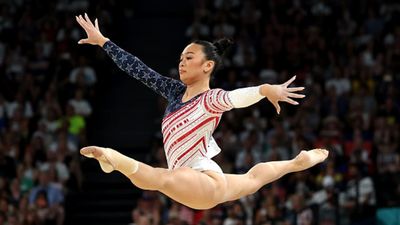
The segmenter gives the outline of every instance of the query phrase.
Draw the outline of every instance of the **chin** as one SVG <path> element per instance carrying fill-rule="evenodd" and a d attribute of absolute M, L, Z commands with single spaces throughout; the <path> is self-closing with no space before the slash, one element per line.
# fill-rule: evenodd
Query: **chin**
<path fill-rule="evenodd" d="M 188 80 L 186 78 L 186 80 L 181 78 L 180 80 L 183 84 L 188 85 Z"/>
<path fill-rule="evenodd" d="M 189 83 L 190 83 L 190 78 L 187 78 L 189 77 L 182 75 L 184 76 L 180 75 L 180 81 L 186 85 Z"/>
<path fill-rule="evenodd" d="M 184 84 L 185 82 L 185 77 L 181 75 L 179 76 L 180 82 L 181 80 Z"/>
<path fill-rule="evenodd" d="M 181 82 L 185 84 L 185 85 L 189 85 L 195 83 L 197 79 L 195 78 L 197 77 L 191 74 L 190 75 L 186 73 L 183 74 L 181 74 L 179 75 Z"/>

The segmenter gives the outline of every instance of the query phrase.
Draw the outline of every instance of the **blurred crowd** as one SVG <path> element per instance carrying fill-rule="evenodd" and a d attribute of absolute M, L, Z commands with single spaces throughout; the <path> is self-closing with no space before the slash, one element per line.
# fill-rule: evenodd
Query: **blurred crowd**
<path fill-rule="evenodd" d="M 15 225 L 53 224 L 62 225 L 65 220 L 65 210 L 64 205 L 66 196 L 69 192 L 81 189 L 83 179 L 78 151 L 87 141 L 86 127 L 92 113 L 92 102 L 94 98 L 97 79 L 96 71 L 91 65 L 84 54 L 79 53 L 76 47 L 81 35 L 79 27 L 75 25 L 73 12 L 88 8 L 88 1 L 80 1 L 73 4 L 62 0 L 49 2 L 21 0 L 17 1 L 0 1 L 0 193 L 0 224 Z"/>
<path fill-rule="evenodd" d="M 173 201 L 158 192 L 144 191 L 132 212 L 132 222 L 137 225 L 178 224 L 242 225 L 373 224 L 378 208 L 400 207 L 400 99 L 398 88 L 400 84 L 400 24 L 400 3 L 394 0 L 362 1 L 312 0 L 305 1 L 295 0 L 194 0 L 193 23 L 185 31 L 187 42 L 197 39 L 213 40 L 224 37 L 232 38 L 235 44 L 225 57 L 224 68 L 215 75 L 212 86 L 228 90 L 265 83 L 282 83 L 297 74 L 295 86 L 305 86 L 306 98 L 297 106 L 282 105 L 282 112 L 278 116 L 271 104 L 264 100 L 253 107 L 226 112 L 214 136 L 223 151 L 214 158 L 226 173 L 244 173 L 257 162 L 292 159 L 300 150 L 322 147 L 331 151 L 328 161 L 307 171 L 287 175 L 278 181 L 266 186 L 253 195 L 203 211 L 192 210 Z M 18 0 L 14 1 L 0 1 L 0 224 L 63 224 L 65 217 L 64 201 L 69 192 L 81 190 L 83 179 L 77 150 L 88 142 L 87 128 L 90 121 L 99 81 L 98 72 L 104 70 L 101 62 L 109 60 L 99 48 L 77 48 L 77 42 L 83 34 L 74 21 L 74 13 L 90 8 L 101 20 L 106 34 L 114 37 L 111 20 L 118 12 L 113 1 L 109 1 L 61 0 L 43 3 L 38 0 Z M 158 132 L 147 161 L 154 166 L 166 167 L 162 142 Z M 163 113 L 165 102 L 160 101 L 160 117 Z M 170 71 L 176 76 L 176 68 Z"/>
<path fill-rule="evenodd" d="M 266 101 L 245 109 L 233 110 L 225 114 L 214 136 L 223 151 L 215 159 L 226 173 L 245 173 L 257 162 L 292 159 L 300 150 L 322 147 L 330 151 L 329 159 L 321 165 L 306 171 L 288 175 L 278 181 L 264 187 L 254 195 L 204 211 L 194 211 L 175 202 L 167 201 L 161 194 L 145 192 L 132 214 L 134 224 L 164 224 L 281 225 L 296 224 L 300 225 L 315 224 L 331 225 L 338 224 L 374 224 L 376 211 L 380 208 L 400 206 L 400 99 L 398 88 L 400 84 L 400 25 L 394 21 L 400 21 L 400 3 L 393 1 L 277 0 L 265 1 L 251 0 L 247 1 L 233 0 L 196 0 L 195 4 L 193 22 L 185 32 L 188 42 L 197 39 L 214 40 L 225 37 L 233 38 L 235 45 L 225 57 L 225 67 L 214 76 L 212 86 L 227 90 L 266 83 L 282 83 L 297 74 L 295 86 L 305 86 L 306 98 L 297 106 L 283 105 L 281 113 L 277 115 L 273 106 Z M 161 139 L 154 143 L 152 157 L 148 160 L 154 165 L 166 167 Z M 166 105 L 161 100 L 160 113 Z M 171 73 L 176 75 L 176 70 L 172 69 Z"/>

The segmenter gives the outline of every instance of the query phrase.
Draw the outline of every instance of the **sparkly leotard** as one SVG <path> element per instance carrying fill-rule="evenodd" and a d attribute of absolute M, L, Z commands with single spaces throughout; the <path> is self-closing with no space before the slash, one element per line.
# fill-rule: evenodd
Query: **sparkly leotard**
<path fill-rule="evenodd" d="M 212 135 L 218 124 L 223 113 L 233 108 L 228 92 L 221 89 L 212 89 L 200 94 L 186 102 L 182 102 L 182 97 L 187 87 L 180 81 L 167 77 L 161 75 L 147 66 L 135 56 L 125 51 L 109 40 L 104 44 L 103 48 L 116 64 L 121 69 L 131 76 L 139 80 L 169 101 L 166 109 L 162 123 L 162 130 L 165 153 L 169 169 L 175 169 L 181 167 L 190 167 L 199 171 L 211 170 L 222 173 L 220 167 L 210 159 L 219 153 L 220 149 L 213 139 Z"/>

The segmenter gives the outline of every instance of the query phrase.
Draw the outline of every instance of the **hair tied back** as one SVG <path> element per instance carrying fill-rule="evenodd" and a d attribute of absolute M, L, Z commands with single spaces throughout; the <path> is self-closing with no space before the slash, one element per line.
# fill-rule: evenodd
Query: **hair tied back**
<path fill-rule="evenodd" d="M 225 38 L 223 38 L 218 40 L 214 42 L 213 43 L 214 47 L 215 46 L 217 54 L 221 56 L 225 53 L 227 49 L 233 45 L 233 41 L 231 39 Z"/>

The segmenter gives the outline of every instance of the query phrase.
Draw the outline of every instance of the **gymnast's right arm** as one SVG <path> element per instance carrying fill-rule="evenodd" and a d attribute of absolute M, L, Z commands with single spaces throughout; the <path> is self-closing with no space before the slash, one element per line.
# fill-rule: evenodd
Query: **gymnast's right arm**
<path fill-rule="evenodd" d="M 156 72 L 143 63 L 141 60 L 129 53 L 119 47 L 111 41 L 106 41 L 103 48 L 121 70 L 125 71 L 129 75 L 140 81 L 149 87 L 162 96 L 167 99 L 171 96 L 172 92 L 173 92 L 183 87 L 182 83 L 174 79 L 167 77 L 165 77 Z"/>
<path fill-rule="evenodd" d="M 169 99 L 173 93 L 183 88 L 185 86 L 177 80 L 167 77 L 161 75 L 150 68 L 135 56 L 127 52 L 119 47 L 107 38 L 103 36 L 99 29 L 97 18 L 95 21 L 95 25 L 94 26 L 85 12 L 85 19 L 81 16 L 76 17 L 77 22 L 80 24 L 85 31 L 88 37 L 86 39 L 82 39 L 77 43 L 82 44 L 88 44 L 97 45 L 101 46 L 117 65 L 121 69 L 131 76 L 139 80 L 159 94 L 163 96 L 164 98 Z"/>

